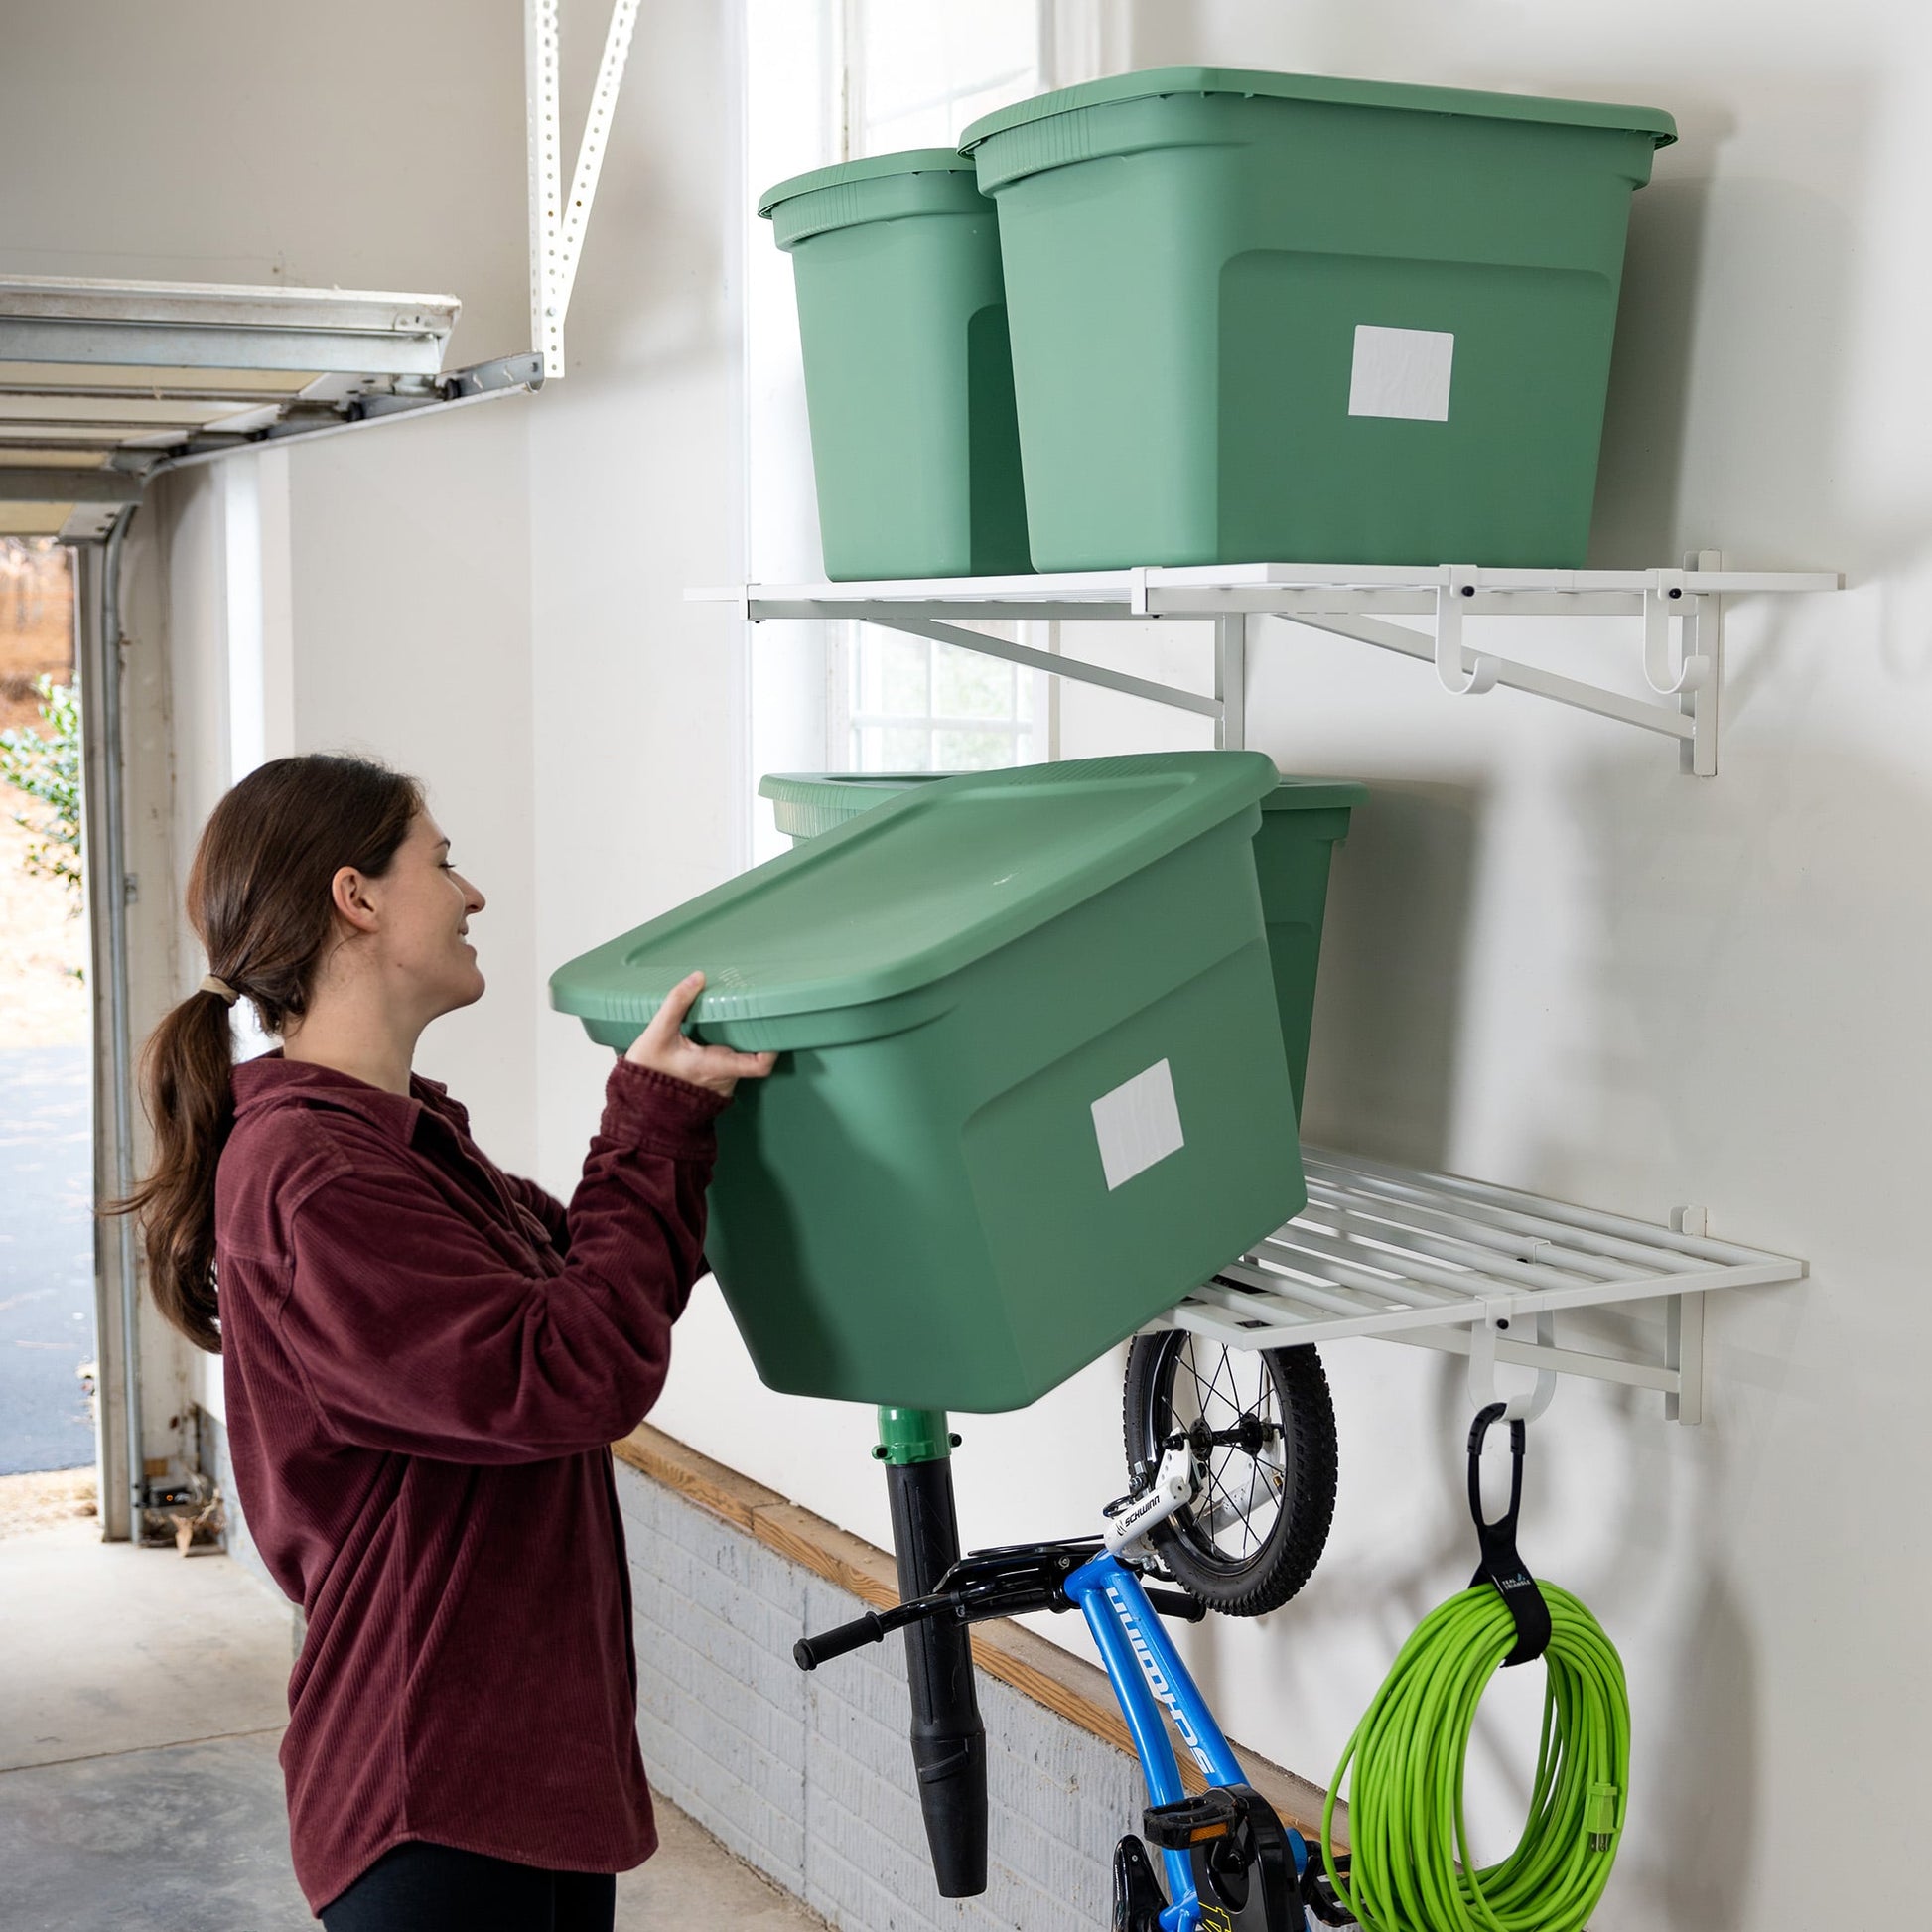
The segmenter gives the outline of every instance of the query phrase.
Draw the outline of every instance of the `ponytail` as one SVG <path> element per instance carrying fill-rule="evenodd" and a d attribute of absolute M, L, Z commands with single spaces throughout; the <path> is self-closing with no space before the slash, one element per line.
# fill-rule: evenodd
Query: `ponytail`
<path fill-rule="evenodd" d="M 173 1009 L 155 1030 L 143 1053 L 141 1089 L 154 1140 L 154 1168 L 134 1194 L 106 1211 L 139 1214 L 145 1239 L 151 1295 L 162 1316 L 200 1348 L 220 1353 L 215 1256 L 215 1179 L 218 1161 L 233 1125 L 230 1006 L 246 996 L 270 1035 L 306 1013 L 319 968 L 336 934 L 330 887 L 338 870 L 349 866 L 373 878 L 385 874 L 424 800 L 417 781 L 365 759 L 326 755 L 273 759 L 225 793 L 203 832 L 188 883 L 186 910 L 213 968 L 199 990 Z"/>
<path fill-rule="evenodd" d="M 216 1165 L 233 1123 L 231 1035 L 227 1002 L 205 987 L 174 1008 L 150 1036 L 142 1061 L 143 1098 L 154 1132 L 155 1164 L 144 1185 L 117 1211 L 139 1211 L 147 1238 L 149 1288 L 159 1311 L 196 1345 L 213 1354 L 220 1351 L 214 1281 L 214 1189 Z"/>

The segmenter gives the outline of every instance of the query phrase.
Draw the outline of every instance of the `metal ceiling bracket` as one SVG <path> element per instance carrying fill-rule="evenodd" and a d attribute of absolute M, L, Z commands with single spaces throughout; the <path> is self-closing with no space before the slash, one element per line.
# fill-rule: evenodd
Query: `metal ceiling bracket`
<path fill-rule="evenodd" d="M 565 322 L 637 15 L 639 0 L 615 0 L 568 195 L 562 182 L 561 0 L 525 0 L 525 62 L 529 202 L 532 344 L 551 379 L 565 375 Z"/>

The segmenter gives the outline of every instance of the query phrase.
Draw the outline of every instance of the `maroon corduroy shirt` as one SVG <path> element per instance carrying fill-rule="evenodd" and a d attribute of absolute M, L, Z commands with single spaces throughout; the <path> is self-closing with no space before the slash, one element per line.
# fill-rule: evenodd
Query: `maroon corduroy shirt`
<path fill-rule="evenodd" d="M 657 1843 L 635 1732 L 635 1672 L 625 1552 L 609 1446 L 638 1424 L 663 1386 L 672 1326 L 700 1270 L 718 1096 L 621 1061 L 610 1077 L 603 1121 L 568 1212 L 534 1183 L 503 1174 L 471 1140 L 465 1109 L 423 1078 L 401 1097 L 339 1072 L 270 1055 L 235 1068 L 236 1125 L 220 1159 L 216 1191 L 217 1272 L 230 1450 L 247 1526 L 277 1582 L 307 1612 L 307 1634 L 290 1682 L 291 1722 L 282 1746 L 295 1872 L 313 1908 L 330 1903 L 392 1845 L 414 1838 L 556 1869 L 617 1872 L 648 1858 Z"/>

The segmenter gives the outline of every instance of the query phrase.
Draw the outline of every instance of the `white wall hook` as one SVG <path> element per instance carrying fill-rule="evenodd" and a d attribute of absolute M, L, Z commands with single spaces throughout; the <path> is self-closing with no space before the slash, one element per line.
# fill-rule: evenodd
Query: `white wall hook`
<path fill-rule="evenodd" d="M 1712 665 L 1709 655 L 1695 652 L 1684 655 L 1674 676 L 1670 667 L 1669 630 L 1672 617 L 1690 618 L 1694 600 L 1686 590 L 1683 571 L 1660 570 L 1649 573 L 1651 580 L 1644 593 L 1643 670 L 1646 683 L 1659 696 L 1680 695 L 1700 690 L 1710 678 Z"/>
<path fill-rule="evenodd" d="M 1512 1304 L 1506 1301 L 1486 1304 L 1482 1319 L 1471 1329 L 1466 1385 L 1469 1399 L 1478 1410 L 1503 1401 L 1505 1421 L 1532 1421 L 1541 1417 L 1553 1399 L 1557 1382 L 1556 1369 L 1539 1367 L 1532 1388 L 1505 1398 L 1496 1384 L 1496 1343 L 1502 1337 L 1521 1339 L 1512 1332 L 1517 1322 Z M 1538 1311 L 1535 1319 L 1536 1344 L 1542 1347 L 1555 1347 L 1554 1311 Z"/>
<path fill-rule="evenodd" d="M 1441 685 L 1453 695 L 1479 695 L 1495 687 L 1502 667 L 1498 658 L 1478 653 L 1465 657 L 1462 642 L 1462 622 L 1465 604 L 1474 597 L 1479 573 L 1475 568 L 1451 566 L 1445 572 L 1436 594 L 1435 665 Z"/>

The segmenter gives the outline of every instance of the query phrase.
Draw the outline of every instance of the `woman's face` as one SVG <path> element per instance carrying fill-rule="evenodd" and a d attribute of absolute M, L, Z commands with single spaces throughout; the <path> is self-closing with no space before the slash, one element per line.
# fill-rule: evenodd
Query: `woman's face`
<path fill-rule="evenodd" d="M 484 897 L 451 864 L 449 839 L 426 810 L 418 813 L 384 876 L 363 880 L 361 889 L 377 917 L 371 934 L 385 981 L 396 995 L 428 1018 L 474 1003 L 485 989 L 475 946 L 468 939 L 469 919 L 484 907 Z"/>

